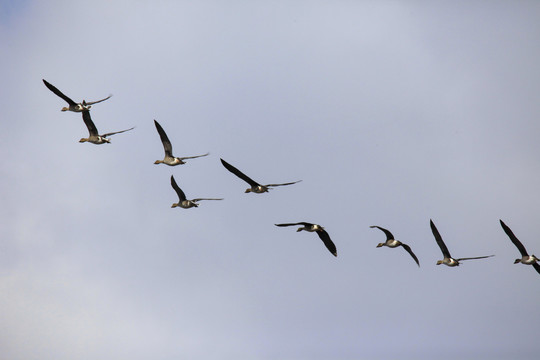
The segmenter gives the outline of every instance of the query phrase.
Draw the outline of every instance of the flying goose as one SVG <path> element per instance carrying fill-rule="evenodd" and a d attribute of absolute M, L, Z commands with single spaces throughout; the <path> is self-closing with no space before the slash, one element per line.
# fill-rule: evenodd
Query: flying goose
<path fill-rule="evenodd" d="M 337 257 L 337 250 L 335 245 L 330 238 L 329 234 L 325 231 L 323 227 L 319 225 L 305 222 L 299 222 L 297 223 L 291 223 L 275 224 L 276 226 L 281 227 L 293 226 L 298 225 L 303 225 L 299 229 L 298 227 L 297 232 L 304 230 L 310 232 L 316 232 L 321 240 L 322 240 L 326 247 L 333 255 Z"/>
<path fill-rule="evenodd" d="M 59 97 L 63 99 L 68 103 L 69 107 L 63 107 L 60 111 L 66 111 L 81 112 L 85 110 L 89 110 L 91 107 L 91 105 L 104 101 L 110 98 L 112 95 L 100 100 L 91 102 L 76 103 L 71 99 L 65 95 L 58 89 L 54 86 L 46 81 L 47 80 L 42 79 L 46 87 Z"/>
<path fill-rule="evenodd" d="M 89 110 L 83 110 L 82 113 L 83 120 L 87 127 L 89 132 L 89 138 L 82 138 L 78 141 L 82 143 L 85 142 L 90 142 L 94 144 L 110 143 L 110 140 L 106 137 L 116 134 L 128 131 L 134 129 L 134 127 L 124 130 L 115 132 L 107 133 L 100 136 L 96 127 L 91 118 Z M 83 106 L 86 104 L 83 100 Z"/>
<path fill-rule="evenodd" d="M 515 260 L 514 264 L 521 263 L 527 265 L 532 265 L 537 272 L 540 273 L 540 265 L 538 262 L 540 259 L 534 255 L 528 255 L 527 251 L 521 242 L 517 238 L 513 233 L 511 229 L 500 219 L 500 223 L 503 229 L 513 243 L 518 249 L 522 256 L 522 258 Z"/>
<path fill-rule="evenodd" d="M 456 259 L 452 258 L 442 238 L 434 224 L 430 218 L 430 225 L 434 236 L 436 241 L 442 252 L 444 257 L 443 260 L 438 260 L 436 265 L 444 264 L 451 267 L 459 266 L 459 261 L 465 260 L 486 258 L 494 256 L 494 255 L 476 257 L 462 258 Z"/>
<path fill-rule="evenodd" d="M 177 207 L 181 207 L 186 209 L 189 208 L 193 207 L 197 207 L 200 205 L 196 202 L 203 200 L 224 200 L 221 198 L 200 198 L 189 200 L 188 201 L 184 193 L 179 187 L 176 182 L 173 175 L 171 175 L 171 184 L 174 189 L 178 195 L 179 199 L 179 203 L 173 203 L 171 207 L 173 208 Z"/>
<path fill-rule="evenodd" d="M 172 155 L 172 146 L 169 140 L 167 135 L 159 123 L 155 119 L 154 122 L 155 126 L 160 136 L 165 152 L 165 156 L 163 160 L 156 160 L 154 164 L 160 164 L 162 163 L 171 166 L 173 166 L 186 163 L 182 160 L 202 157 L 210 154 L 208 153 L 201 155 L 186 157 L 176 157 Z"/>
<path fill-rule="evenodd" d="M 417 264 L 419 267 L 419 260 L 408 245 L 403 243 L 400 241 L 396 240 L 390 231 L 386 229 L 379 226 L 370 226 L 370 228 L 377 228 L 384 232 L 387 238 L 385 242 L 383 243 L 379 243 L 376 247 L 378 248 L 384 246 L 390 247 L 391 248 L 395 248 L 401 246 L 409 253 Z"/>
<path fill-rule="evenodd" d="M 303 180 L 297 180 L 299 181 L 277 184 L 272 184 L 262 185 L 256 182 L 243 173 L 239 170 L 222 159 L 220 159 L 224 167 L 232 173 L 248 183 L 251 187 L 245 190 L 245 193 L 253 192 L 256 193 L 261 193 L 268 192 L 271 187 L 291 185 L 299 182 Z"/>

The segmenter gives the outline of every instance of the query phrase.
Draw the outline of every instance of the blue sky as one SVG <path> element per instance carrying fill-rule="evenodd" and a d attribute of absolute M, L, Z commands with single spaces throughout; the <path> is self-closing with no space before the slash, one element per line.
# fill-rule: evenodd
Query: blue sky
<path fill-rule="evenodd" d="M 6 359 L 241 359 L 446 359 L 469 356 L 479 359 L 535 359 L 540 350 L 536 326 L 540 320 L 538 274 L 530 267 L 512 264 L 519 253 L 498 225 L 502 218 L 532 254 L 540 252 L 537 230 L 540 209 L 538 145 L 540 76 L 540 5 L 533 2 L 410 2 L 292 1 L 254 2 L 170 1 L 26 2 L 20 8 L 9 2 L 2 3 L 0 30 L 1 65 L 4 70 L 0 128 L 2 219 L 3 236 L 0 245 L 0 347 Z M 112 137 L 111 144 L 97 146 L 77 141 L 88 134 L 80 114 L 59 111 L 65 104 L 42 84 L 44 78 L 77 101 L 114 97 L 92 108 L 91 115 L 101 133 L 137 127 Z M 495 258 L 465 262 L 458 269 L 434 265 L 442 257 L 428 225 L 432 218 L 454 257 L 495 254 Z M 178 156 L 211 154 L 176 167 L 152 164 L 164 153 L 152 119 L 163 125 Z M 310 221 L 324 225 L 337 246 L 338 258 L 333 258 L 316 235 L 273 226 L 278 222 Z M 222 167 L 221 157 L 263 184 L 304 180 L 262 195 L 243 193 L 247 185 Z M 188 197 L 224 197 L 224 201 L 204 202 L 196 209 L 169 208 L 178 198 L 169 183 L 172 174 Z M 385 235 L 369 225 L 383 226 L 412 248 L 420 260 L 420 269 L 403 249 L 375 248 Z"/>

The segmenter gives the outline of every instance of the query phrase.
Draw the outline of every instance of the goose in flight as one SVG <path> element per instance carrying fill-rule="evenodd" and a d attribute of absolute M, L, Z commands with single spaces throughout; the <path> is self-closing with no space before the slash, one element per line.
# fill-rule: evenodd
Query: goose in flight
<path fill-rule="evenodd" d="M 522 258 L 514 260 L 514 264 L 523 263 L 521 264 L 532 265 L 537 272 L 540 273 L 540 265 L 538 262 L 540 259 L 534 255 L 528 255 L 527 251 L 521 242 L 517 238 L 513 233 L 511 229 L 500 219 L 500 223 L 503 229 L 508 236 L 512 242 L 518 249 L 522 256 Z"/>
<path fill-rule="evenodd" d="M 251 187 L 245 190 L 245 193 L 253 192 L 256 193 L 261 193 L 268 192 L 271 187 L 275 187 L 280 186 L 291 185 L 299 182 L 303 180 L 297 180 L 299 181 L 277 184 L 272 184 L 262 185 L 256 182 L 243 173 L 239 170 L 222 159 L 220 159 L 224 167 L 232 173 L 241 179 L 247 182 Z"/>
<path fill-rule="evenodd" d="M 384 246 L 390 247 L 391 248 L 395 248 L 400 246 L 404 248 L 411 256 L 417 264 L 419 267 L 419 261 L 417 257 L 412 251 L 410 247 L 406 244 L 402 243 L 401 241 L 395 240 L 395 239 L 392 233 L 388 230 L 379 226 L 370 226 L 370 228 L 377 228 L 384 232 L 387 238 L 385 242 L 383 243 L 379 243 L 376 247 L 378 248 Z"/>
<path fill-rule="evenodd" d="M 304 230 L 310 232 L 316 232 L 319 237 L 323 242 L 328 250 L 335 256 L 337 257 L 337 250 L 335 245 L 332 241 L 329 235 L 322 226 L 315 224 L 304 222 L 300 222 L 296 223 L 291 223 L 275 224 L 276 226 L 281 227 L 294 226 L 299 225 L 303 225 L 299 229 L 298 227 L 297 232 Z"/>
<path fill-rule="evenodd" d="M 196 202 L 203 200 L 224 200 L 221 198 L 200 198 L 189 200 L 188 201 L 184 193 L 177 184 L 175 180 L 173 175 L 171 175 L 171 184 L 173 188 L 176 192 L 179 198 L 179 202 L 177 203 L 173 203 L 171 207 L 173 208 L 177 207 L 181 207 L 186 209 L 189 208 L 193 207 L 197 207 L 200 205 Z"/>
<path fill-rule="evenodd" d="M 176 157 L 172 155 L 172 146 L 169 140 L 167 135 L 159 123 L 155 119 L 154 122 L 155 126 L 159 134 L 164 148 L 165 156 L 163 160 L 156 160 L 154 164 L 160 164 L 162 163 L 171 166 L 173 166 L 186 163 L 182 160 L 191 159 L 206 156 L 210 154 L 208 153 L 201 155 L 186 157 Z"/>
<path fill-rule="evenodd" d="M 112 95 L 100 100 L 91 102 L 76 103 L 71 99 L 64 94 L 58 89 L 54 86 L 48 82 L 46 80 L 42 79 L 46 87 L 59 97 L 63 99 L 68 103 L 69 107 L 63 107 L 60 111 L 66 111 L 81 112 L 85 110 L 89 110 L 91 107 L 91 105 L 104 101 L 110 98 Z"/>
<path fill-rule="evenodd" d="M 444 257 L 443 260 L 438 260 L 436 265 L 444 264 L 451 267 L 459 266 L 459 262 L 463 260 L 480 259 L 486 258 L 494 256 L 494 255 L 476 257 L 462 258 L 456 259 L 452 258 L 442 238 L 434 224 L 430 218 L 430 225 L 434 236 L 437 243 L 441 250 Z"/>
<path fill-rule="evenodd" d="M 110 140 L 106 137 L 116 134 L 128 131 L 134 129 L 134 127 L 124 130 L 115 132 L 107 133 L 100 136 L 96 127 L 91 118 L 89 110 L 83 110 L 82 113 L 83 120 L 87 127 L 89 132 L 89 138 L 82 138 L 78 141 L 81 143 L 86 142 L 90 142 L 96 144 L 110 143 Z M 83 106 L 86 104 L 83 100 Z"/>

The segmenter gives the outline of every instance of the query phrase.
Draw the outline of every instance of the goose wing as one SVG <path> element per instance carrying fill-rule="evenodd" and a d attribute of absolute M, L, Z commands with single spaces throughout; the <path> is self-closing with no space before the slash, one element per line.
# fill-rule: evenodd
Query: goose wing
<path fill-rule="evenodd" d="M 384 232 L 386 234 L 387 240 L 393 240 L 395 239 L 392 233 L 388 230 L 379 226 L 370 226 L 370 228 L 377 228 Z"/>
<path fill-rule="evenodd" d="M 186 159 L 190 159 L 202 157 L 209 155 L 209 153 L 206 153 L 206 154 L 194 156 L 185 157 L 181 157 L 178 159 L 184 160 Z"/>
<path fill-rule="evenodd" d="M 512 242 L 518 249 L 522 256 L 528 256 L 528 254 L 524 246 L 523 245 L 514 234 L 510 228 L 501 220 L 500 219 L 500 223 L 504 231 L 508 236 Z"/>
<path fill-rule="evenodd" d="M 487 256 L 473 257 L 463 258 L 455 259 L 458 261 L 467 260 L 476 259 L 480 259 L 492 257 L 495 255 L 489 255 Z"/>
<path fill-rule="evenodd" d="M 410 247 L 406 244 L 404 244 L 402 243 L 401 245 L 411 256 L 414 259 L 418 266 L 420 266 L 419 263 L 419 261 L 417 257 L 413 252 Z"/>
<path fill-rule="evenodd" d="M 112 95 L 112 94 L 107 97 L 103 99 L 97 101 L 89 102 L 85 103 L 88 105 L 91 105 L 99 103 L 108 99 L 113 96 Z"/>
<path fill-rule="evenodd" d="M 89 110 L 85 110 L 83 111 L 82 112 L 82 117 L 85 124 L 88 129 L 90 136 L 99 136 L 98 131 L 96 127 L 91 118 Z"/>
<path fill-rule="evenodd" d="M 167 156 L 172 157 L 172 146 L 167 135 L 164 130 L 159 123 L 155 120 L 154 119 L 154 123 L 157 130 L 164 148 L 165 154 Z"/>
<path fill-rule="evenodd" d="M 540 274 L 540 264 L 537 262 L 533 263 L 532 265 L 536 271 Z"/>
<path fill-rule="evenodd" d="M 431 229 L 436 241 L 442 252 L 444 257 L 448 258 L 452 258 L 441 236 L 432 220 L 430 218 L 430 225 Z"/>
<path fill-rule="evenodd" d="M 245 181 L 253 187 L 260 186 L 260 184 L 259 184 L 250 178 L 239 170 L 222 159 L 220 159 L 224 167 L 232 173 L 236 175 L 238 177 Z"/>
<path fill-rule="evenodd" d="M 337 257 L 337 250 L 335 245 L 332 241 L 329 235 L 325 230 L 321 229 L 316 231 L 319 237 L 323 242 L 328 250 L 335 256 Z"/>
<path fill-rule="evenodd" d="M 203 200 L 223 200 L 223 198 L 198 198 L 196 199 L 192 199 L 193 202 L 195 202 Z"/>
<path fill-rule="evenodd" d="M 100 136 L 105 137 L 110 136 L 112 135 L 122 133 L 128 131 L 129 131 L 135 128 L 136 127 L 132 127 L 132 128 L 127 129 L 115 132 L 107 133 Z"/>
<path fill-rule="evenodd" d="M 289 223 L 275 224 L 275 226 L 284 227 L 290 226 L 301 225 L 308 227 L 313 225 L 313 224 L 305 222 L 299 222 L 297 223 Z"/>
<path fill-rule="evenodd" d="M 180 202 L 185 201 L 186 199 L 186 197 L 184 193 L 179 187 L 176 182 L 173 175 L 171 175 L 171 185 L 178 195 Z"/>
<path fill-rule="evenodd" d="M 42 79 L 45 86 L 55 94 L 64 100 L 70 105 L 74 105 L 73 106 L 77 105 L 74 101 L 61 92 L 61 91 L 51 84 L 44 79 Z"/>
<path fill-rule="evenodd" d="M 277 184 L 270 184 L 264 185 L 267 187 L 274 187 L 279 186 L 290 185 L 303 181 L 301 180 L 297 180 L 299 181 L 285 183 Z"/>

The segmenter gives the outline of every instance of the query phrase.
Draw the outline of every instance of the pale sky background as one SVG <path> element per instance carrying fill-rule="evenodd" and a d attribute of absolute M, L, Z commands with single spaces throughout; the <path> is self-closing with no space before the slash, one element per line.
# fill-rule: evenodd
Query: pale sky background
<path fill-rule="evenodd" d="M 539 223 L 540 205 L 540 2 L 534 1 L 32 1 L 0 1 L 1 132 L 0 360 L 145 359 L 539 359 L 540 275 L 531 267 L 513 264 L 519 253 L 498 224 L 503 219 L 531 253 L 540 255 Z M 101 133 L 137 126 L 133 131 L 111 137 L 113 143 L 98 146 L 77 141 L 88 134 L 80 113 L 60 112 L 65 103 L 42 84 L 44 78 L 75 100 L 97 100 L 113 93 L 113 98 L 92 108 L 91 115 Z M 157 119 L 168 133 L 177 156 L 211 153 L 177 168 L 152 164 L 164 154 L 152 119 Z M 435 222 L 454 258 L 494 254 L 495 258 L 465 262 L 458 269 L 434 265 L 442 256 L 429 227 L 429 218 Z M 262 184 L 304 180 L 262 195 L 243 193 L 247 185 L 223 168 L 220 156 Z M 334 259 L 316 235 L 273 226 L 277 222 L 311 221 L 325 226 L 339 250 Z M 195 209 L 169 208 L 178 199 L 169 182 L 172 173 L 188 197 L 225 197 L 224 201 L 203 202 Z M 418 254 L 420 269 L 403 249 L 375 248 L 385 235 L 369 225 L 386 227 Z"/>

